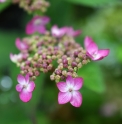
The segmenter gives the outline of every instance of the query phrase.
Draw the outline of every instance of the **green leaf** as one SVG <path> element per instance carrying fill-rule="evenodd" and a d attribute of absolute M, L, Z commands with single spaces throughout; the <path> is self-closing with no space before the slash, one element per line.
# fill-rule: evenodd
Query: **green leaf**
<path fill-rule="evenodd" d="M 11 1 L 9 0 L 5 1 L 7 2 L 1 3 L 0 4 L 0 12 L 4 10 L 6 8 L 11 4 Z"/>
<path fill-rule="evenodd" d="M 0 48 L 0 53 L 1 59 L 0 64 L 0 68 L 4 66 L 8 66 L 11 65 L 9 64 L 13 62 L 10 61 L 10 53 L 18 54 L 18 51 L 16 47 L 15 46 L 15 41 L 16 37 L 18 37 L 19 36 L 21 32 L 13 31 L 9 32 L 11 31 L 4 31 L 0 30 L 0 45 L 1 43 Z"/>
<path fill-rule="evenodd" d="M 96 6 L 105 4 L 119 1 L 117 0 L 67 0 L 67 1 L 77 4 L 81 4 L 89 6 Z"/>
<path fill-rule="evenodd" d="M 51 23 L 52 25 L 57 24 L 60 28 L 60 26 L 69 25 L 70 25 L 70 24 L 72 20 L 70 18 L 71 18 L 72 10 L 72 5 L 66 2 L 66 0 L 65 1 L 59 0 L 50 0 L 50 2 L 51 6 L 49 7 L 47 13 L 45 14 L 51 17 Z M 70 19 L 70 21 L 68 20 Z"/>
<path fill-rule="evenodd" d="M 97 64 L 96 64 L 91 63 L 89 64 L 86 66 L 85 66 L 78 71 L 78 75 L 84 79 L 84 87 L 85 87 L 98 93 L 101 93 L 105 91 L 105 87 L 104 84 L 103 79 L 100 68 Z"/>
<path fill-rule="evenodd" d="M 117 47 L 119 48 L 116 50 L 116 55 L 119 61 L 122 62 L 122 46 L 121 45 Z"/>

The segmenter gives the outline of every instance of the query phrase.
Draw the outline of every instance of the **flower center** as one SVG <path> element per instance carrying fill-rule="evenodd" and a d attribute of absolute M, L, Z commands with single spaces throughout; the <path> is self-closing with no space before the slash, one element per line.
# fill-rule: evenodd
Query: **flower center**
<path fill-rule="evenodd" d="M 70 92 L 74 91 L 70 88 L 69 91 Z"/>
<path fill-rule="evenodd" d="M 94 53 L 93 56 L 95 59 L 97 55 L 97 53 Z"/>
<path fill-rule="evenodd" d="M 26 89 L 27 87 L 27 85 L 23 85 L 23 88 Z"/>
<path fill-rule="evenodd" d="M 34 25 L 38 25 L 37 26 L 41 24 L 41 20 L 39 19 L 38 19 L 34 21 Z"/>

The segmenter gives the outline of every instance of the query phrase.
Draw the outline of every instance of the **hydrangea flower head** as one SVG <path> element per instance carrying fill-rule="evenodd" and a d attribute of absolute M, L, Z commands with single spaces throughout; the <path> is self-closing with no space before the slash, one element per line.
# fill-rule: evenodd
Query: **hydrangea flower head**
<path fill-rule="evenodd" d="M 17 48 L 21 51 L 22 50 L 24 50 L 28 49 L 28 45 L 26 43 L 22 42 L 21 41 L 19 38 L 17 38 L 15 43 Z"/>
<path fill-rule="evenodd" d="M 50 20 L 49 17 L 45 16 L 34 16 L 34 18 L 27 24 L 26 29 L 26 33 L 28 34 L 32 34 L 36 32 L 38 32 L 42 34 L 45 34 L 46 30 L 45 26 L 48 22 L 49 23 Z"/>
<path fill-rule="evenodd" d="M 94 44 L 94 41 L 92 40 L 93 39 L 87 36 L 84 41 L 84 43 L 87 53 L 86 53 L 88 57 L 89 57 L 94 61 L 101 60 L 105 57 L 108 56 L 110 50 L 108 49 L 98 49 L 98 47 L 95 42 Z"/>
<path fill-rule="evenodd" d="M 81 77 L 73 78 L 70 76 L 68 76 L 66 80 L 66 82 L 61 82 L 57 83 L 57 86 L 60 91 L 58 95 L 58 100 L 59 104 L 64 104 L 68 102 L 69 102 L 75 107 L 80 107 L 82 103 L 82 96 L 80 92 L 78 90 L 82 87 L 83 83 L 83 79 Z"/>
<path fill-rule="evenodd" d="M 32 97 L 32 91 L 33 91 L 35 87 L 35 84 L 32 80 L 31 82 L 28 74 L 24 77 L 23 75 L 19 74 L 17 78 L 17 79 L 19 83 L 19 84 L 16 85 L 16 89 L 19 93 L 19 95 L 20 99 L 24 102 L 26 102 L 30 101 L 30 100 Z"/>

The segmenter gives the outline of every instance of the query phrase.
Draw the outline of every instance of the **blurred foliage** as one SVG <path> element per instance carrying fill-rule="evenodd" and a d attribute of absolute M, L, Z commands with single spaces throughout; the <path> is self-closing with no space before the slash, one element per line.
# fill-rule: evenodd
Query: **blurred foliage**
<path fill-rule="evenodd" d="M 117 2 L 117 0 L 92 0 L 91 2 L 90 0 L 66 0 L 70 2 L 72 2 L 76 4 L 88 5 L 87 6 L 96 6 L 96 7 L 101 5 L 104 5 L 108 3 L 110 3 L 110 2 L 113 3 L 113 2 L 115 3 L 115 2 Z M 119 1 L 119 0 L 118 1 Z"/>
<path fill-rule="evenodd" d="M 93 63 L 89 63 L 89 65 L 85 66 L 81 69 L 80 69 L 78 74 L 81 78 L 82 76 L 84 80 L 84 87 L 89 88 L 89 89 L 99 93 L 103 93 L 105 90 L 104 82 L 102 78 L 102 74 L 100 68 L 97 64 L 94 63 L 93 65 Z"/>
<path fill-rule="evenodd" d="M 102 123 L 121 124 L 122 122 L 122 100 L 121 96 L 122 74 L 122 13 L 122 2 L 118 0 L 50 0 L 51 5 L 46 13 L 51 19 L 51 25 L 57 24 L 59 27 L 64 26 L 72 26 L 76 29 L 82 29 L 82 35 L 76 38 L 76 41 L 82 45 L 83 45 L 83 40 L 86 35 L 93 37 L 94 41 L 98 44 L 99 48 L 110 48 L 110 55 L 102 61 L 98 62 L 92 62 L 85 65 L 78 71 L 79 76 L 84 77 L 84 83 L 83 87 L 81 91 L 83 98 L 83 102 L 81 107 L 77 109 L 72 107 L 69 103 L 65 105 L 58 105 L 57 101 L 57 97 L 58 91 L 54 82 L 50 81 L 49 75 L 42 74 L 36 81 L 36 88 L 33 94 L 32 100 L 28 103 L 23 103 L 19 100 L 18 93 L 14 90 L 17 83 L 16 77 L 19 73 L 19 69 L 10 61 L 9 56 L 10 52 L 18 54 L 18 50 L 15 46 L 15 40 L 18 36 L 22 38 L 27 35 L 25 35 L 25 26 L 32 16 L 33 15 L 29 15 L 21 9 L 19 9 L 17 5 L 12 5 L 8 2 L 0 4 L 0 58 L 1 56 L 0 65 L 0 85 L 2 78 L 5 76 L 9 76 L 12 80 L 13 84 L 11 89 L 6 91 L 2 90 L 1 85 L 0 86 L 0 124 L 16 124 L 14 123 L 23 124 L 41 124 L 39 123 L 46 124 L 82 124 L 104 124 Z M 101 108 L 107 103 L 111 103 L 113 101 L 117 108 L 116 112 L 112 112 L 112 116 L 106 116 L 105 111 L 101 112 Z M 111 111 L 108 109 L 107 107 L 107 111 Z"/>
<path fill-rule="evenodd" d="M 4 10 L 11 4 L 11 0 L 6 0 L 8 1 L 4 3 L 0 3 L 0 12 Z"/>

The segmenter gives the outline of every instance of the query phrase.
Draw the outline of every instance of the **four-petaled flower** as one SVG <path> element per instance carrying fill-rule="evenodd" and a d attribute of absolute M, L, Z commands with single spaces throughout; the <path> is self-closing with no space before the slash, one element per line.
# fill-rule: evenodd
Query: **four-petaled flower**
<path fill-rule="evenodd" d="M 20 38 L 17 38 L 15 43 L 17 48 L 21 51 L 21 50 L 25 50 L 28 49 L 28 45 L 24 42 L 21 41 Z"/>
<path fill-rule="evenodd" d="M 87 36 L 84 41 L 86 52 L 87 56 L 91 58 L 91 59 L 95 61 L 103 59 L 104 57 L 108 56 L 110 50 L 108 49 L 98 49 L 98 45 L 97 47 L 96 43 L 93 42 L 92 38 L 91 38 Z"/>
<path fill-rule="evenodd" d="M 28 34 L 32 34 L 36 32 L 38 32 L 42 34 L 45 34 L 46 30 L 45 26 L 48 22 L 49 24 L 50 18 L 46 16 L 34 16 L 34 18 L 27 24 L 26 29 L 26 33 Z"/>
<path fill-rule="evenodd" d="M 28 74 L 24 77 L 23 75 L 19 74 L 17 78 L 17 79 L 19 83 L 19 84 L 16 85 L 16 89 L 20 94 L 19 95 L 20 99 L 24 102 L 26 102 L 30 101 L 30 100 L 32 96 L 32 91 L 33 91 L 35 87 L 35 84 L 32 80 L 31 82 Z"/>
<path fill-rule="evenodd" d="M 80 92 L 78 90 L 82 87 L 83 83 L 83 79 L 81 77 L 73 78 L 70 76 L 68 76 L 66 80 L 66 82 L 61 82 L 57 83 L 57 86 L 60 91 L 58 95 L 58 103 L 60 104 L 64 104 L 68 102 L 70 102 L 73 106 L 78 107 L 80 107 L 82 103 L 82 96 Z"/>

